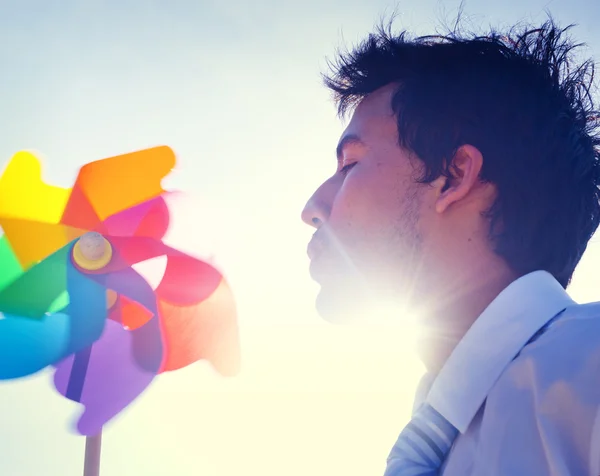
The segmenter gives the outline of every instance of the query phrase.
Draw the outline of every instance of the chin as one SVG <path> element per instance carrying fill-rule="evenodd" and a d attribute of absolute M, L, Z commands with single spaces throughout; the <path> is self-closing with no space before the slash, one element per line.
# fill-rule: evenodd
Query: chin
<path fill-rule="evenodd" d="M 383 286 L 368 286 L 364 281 L 356 282 L 346 280 L 343 284 L 338 282 L 322 284 L 316 299 L 316 309 L 319 315 L 327 322 L 338 325 L 352 325 L 367 326 L 392 323 L 396 324 L 407 318 L 411 319 L 418 314 L 419 309 L 414 306 L 414 301 L 408 296 Z"/>
<path fill-rule="evenodd" d="M 316 309 L 319 315 L 325 320 L 333 324 L 344 325 L 360 323 L 368 320 L 369 310 L 372 306 L 370 302 L 362 292 L 333 292 L 322 288 L 316 299 Z"/>

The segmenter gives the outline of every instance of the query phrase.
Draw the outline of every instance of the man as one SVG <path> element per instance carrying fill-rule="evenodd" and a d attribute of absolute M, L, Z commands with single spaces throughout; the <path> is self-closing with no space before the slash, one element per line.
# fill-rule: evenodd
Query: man
<path fill-rule="evenodd" d="M 311 275 L 321 286 L 316 308 L 327 319 L 369 314 L 378 303 L 405 305 L 418 315 L 425 332 L 420 348 L 428 370 L 417 396 L 412 420 L 401 433 L 388 458 L 386 476 L 429 474 L 460 475 L 600 475 L 600 304 L 578 305 L 564 291 L 600 220 L 600 139 L 597 115 L 591 94 L 593 65 L 591 61 L 577 63 L 568 33 L 549 21 L 538 28 L 468 37 L 458 34 L 410 39 L 406 32 L 395 36 L 389 28 L 380 28 L 354 50 L 340 53 L 324 83 L 335 93 L 340 114 L 354 112 L 337 148 L 338 170 L 309 198 L 302 219 L 317 230 L 308 248 Z"/>

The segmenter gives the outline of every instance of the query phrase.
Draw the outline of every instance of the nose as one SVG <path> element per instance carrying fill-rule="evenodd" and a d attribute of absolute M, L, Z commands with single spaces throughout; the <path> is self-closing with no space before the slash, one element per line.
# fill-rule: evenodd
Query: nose
<path fill-rule="evenodd" d="M 331 210 L 331 206 L 335 193 L 331 193 L 333 187 L 331 186 L 330 179 L 320 186 L 310 198 L 306 204 L 302 212 L 301 217 L 304 222 L 310 226 L 318 228 L 327 221 Z"/>
<path fill-rule="evenodd" d="M 315 228 L 319 228 L 325 220 L 320 212 L 319 207 L 314 204 L 311 198 L 307 203 L 301 214 L 302 220 L 307 224 Z"/>

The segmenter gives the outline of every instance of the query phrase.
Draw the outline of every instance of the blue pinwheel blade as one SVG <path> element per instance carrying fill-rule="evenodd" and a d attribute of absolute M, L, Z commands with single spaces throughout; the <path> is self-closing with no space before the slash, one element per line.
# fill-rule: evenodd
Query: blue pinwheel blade
<path fill-rule="evenodd" d="M 70 340 L 70 333 L 69 326 L 70 316 L 62 313 L 57 313 L 45 316 L 40 319 L 4 314 L 0 320 L 0 379 L 11 379 L 23 377 L 34 373 L 56 362 L 64 357 Z"/>

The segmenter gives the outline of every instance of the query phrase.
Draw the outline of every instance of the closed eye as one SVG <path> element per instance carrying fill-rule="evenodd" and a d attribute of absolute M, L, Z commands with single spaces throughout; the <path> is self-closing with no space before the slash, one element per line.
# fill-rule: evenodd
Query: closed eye
<path fill-rule="evenodd" d="M 358 163 L 356 162 L 351 162 L 342 167 L 338 172 L 344 176 L 346 176 L 351 169 Z"/>

